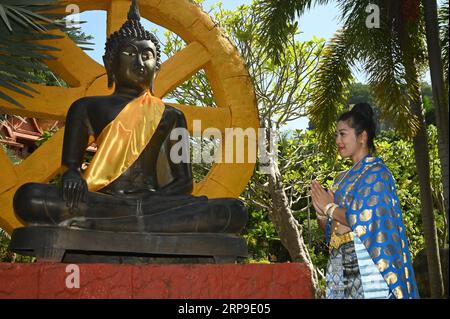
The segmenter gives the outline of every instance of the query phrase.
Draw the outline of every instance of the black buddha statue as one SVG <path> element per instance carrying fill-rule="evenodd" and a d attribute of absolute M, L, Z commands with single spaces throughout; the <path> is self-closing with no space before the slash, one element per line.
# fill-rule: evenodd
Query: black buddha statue
<path fill-rule="evenodd" d="M 209 199 L 204 196 L 192 196 L 193 182 L 190 162 L 173 163 L 169 155 L 171 146 L 186 139 L 170 140 L 170 133 L 175 128 L 187 128 L 186 121 L 182 112 L 163 103 L 151 94 L 155 75 L 160 65 L 160 46 L 155 36 L 142 28 L 137 3 L 133 1 L 127 20 L 120 29 L 109 37 L 106 43 L 106 51 L 103 57 L 110 87 L 115 84 L 114 93 L 110 95 L 84 97 L 74 102 L 69 109 L 66 121 L 63 146 L 62 165 L 66 170 L 61 177 L 61 185 L 32 183 L 23 184 L 16 192 L 13 204 L 16 215 L 29 227 L 54 226 L 64 228 L 113 232 L 150 233 L 215 233 L 238 234 L 247 223 L 247 211 L 242 202 L 233 198 Z M 128 113 L 128 118 L 140 125 L 154 125 L 154 131 L 135 156 L 129 159 L 129 153 L 137 152 L 129 143 L 134 143 L 134 136 L 126 140 L 127 129 L 123 129 L 126 118 L 119 118 L 126 108 L 141 98 L 141 108 L 162 105 L 160 116 L 155 118 L 137 119 L 133 110 Z M 94 137 L 106 160 L 99 158 L 101 164 L 97 165 L 107 172 L 114 171 L 113 177 L 109 173 L 103 176 L 91 171 L 91 178 L 96 187 L 89 187 L 89 178 L 80 170 L 90 136 Z M 162 152 L 168 160 L 164 166 L 158 159 Z M 117 130 L 115 137 L 102 137 L 113 134 L 114 126 Z M 147 95 L 147 102 L 143 103 L 143 95 Z"/>

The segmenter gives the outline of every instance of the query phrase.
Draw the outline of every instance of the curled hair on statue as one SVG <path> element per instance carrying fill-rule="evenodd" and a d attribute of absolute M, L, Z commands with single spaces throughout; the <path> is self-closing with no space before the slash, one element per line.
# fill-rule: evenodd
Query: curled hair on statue
<path fill-rule="evenodd" d="M 161 50 L 159 42 L 155 35 L 145 29 L 140 22 L 140 16 L 136 1 L 133 0 L 132 4 L 128 13 L 128 20 L 123 24 L 119 30 L 111 34 L 107 40 L 105 46 L 105 53 L 103 58 L 108 77 L 108 87 L 111 88 L 113 84 L 114 80 L 112 72 L 112 68 L 115 62 L 114 59 L 118 54 L 120 47 L 131 40 L 150 40 L 155 45 L 156 51 L 156 70 L 158 70 L 161 64 Z"/>
<path fill-rule="evenodd" d="M 365 131 L 367 134 L 367 145 L 370 153 L 374 154 L 376 150 L 375 148 L 374 141 L 376 133 L 376 124 L 374 118 L 374 113 L 372 107 L 367 103 L 356 103 L 351 110 L 344 113 L 339 116 L 338 121 L 344 121 L 348 123 L 348 125 L 354 129 L 357 136 L 361 134 Z"/>

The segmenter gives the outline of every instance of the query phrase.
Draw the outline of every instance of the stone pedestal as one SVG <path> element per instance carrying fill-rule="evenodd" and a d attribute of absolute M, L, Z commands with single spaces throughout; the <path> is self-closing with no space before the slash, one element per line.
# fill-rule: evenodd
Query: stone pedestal
<path fill-rule="evenodd" d="M 108 298 L 181 299 L 287 299 L 313 298 L 309 269 L 303 264 L 295 263 L 273 264 L 215 264 L 149 265 L 76 264 L 51 263 L 18 264 L 0 263 L 0 298 L 40 298 L 44 299 L 59 298 L 69 299 L 88 298 Z M 79 281 L 79 288 L 75 287 Z"/>
<path fill-rule="evenodd" d="M 237 234 L 215 233 L 154 233 L 120 232 L 87 230 L 53 226 L 31 226 L 16 229 L 12 235 L 8 250 L 22 255 L 35 256 L 38 262 L 91 263 L 148 264 L 175 263 L 179 264 L 206 263 L 232 263 L 247 256 L 247 245 L 244 239 Z"/>

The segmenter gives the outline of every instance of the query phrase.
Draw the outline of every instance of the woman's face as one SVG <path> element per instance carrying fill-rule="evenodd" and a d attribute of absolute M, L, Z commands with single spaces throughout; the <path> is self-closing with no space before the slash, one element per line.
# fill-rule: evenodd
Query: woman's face
<path fill-rule="evenodd" d="M 359 154 L 363 149 L 365 145 L 363 139 L 364 132 L 357 137 L 355 130 L 351 127 L 350 127 L 346 121 L 338 121 L 336 129 L 336 143 L 339 153 L 342 158 L 354 157 L 354 155 Z"/>

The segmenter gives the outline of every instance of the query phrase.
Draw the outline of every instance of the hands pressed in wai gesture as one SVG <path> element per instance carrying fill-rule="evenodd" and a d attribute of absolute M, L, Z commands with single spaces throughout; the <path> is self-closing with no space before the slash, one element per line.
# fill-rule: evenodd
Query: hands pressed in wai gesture
<path fill-rule="evenodd" d="M 312 202 L 315 209 L 318 215 L 322 217 L 326 217 L 325 213 L 325 209 L 327 205 L 334 202 L 334 193 L 330 190 L 326 190 L 315 180 L 313 180 L 311 184 L 311 192 Z"/>

